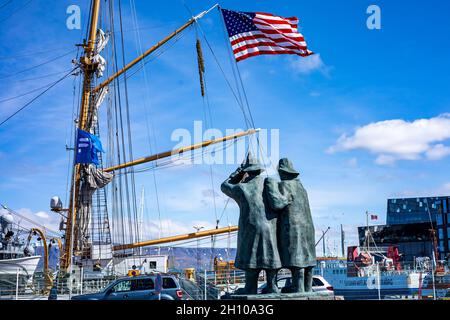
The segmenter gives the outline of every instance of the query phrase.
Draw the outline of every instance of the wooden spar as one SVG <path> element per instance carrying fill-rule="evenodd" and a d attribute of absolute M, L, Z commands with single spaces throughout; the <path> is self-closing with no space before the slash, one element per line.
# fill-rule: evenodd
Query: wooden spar
<path fill-rule="evenodd" d="M 238 231 L 238 226 L 231 226 L 227 227 L 201 231 L 187 234 L 168 237 L 129 244 L 119 245 L 113 247 L 113 250 L 116 251 L 136 248 L 165 243 L 175 242 L 180 241 L 198 238 L 232 232 Z"/>
<path fill-rule="evenodd" d="M 213 9 L 219 5 L 216 4 L 209 9 L 203 12 L 192 18 L 182 26 L 157 43 L 146 51 L 141 55 L 136 58 L 129 63 L 123 68 L 112 75 L 106 80 L 93 89 L 93 93 L 98 91 L 109 84 L 115 79 L 124 73 L 146 57 L 155 51 L 159 48 L 177 35 L 195 22 Z"/>
<path fill-rule="evenodd" d="M 125 163 L 110 167 L 102 170 L 106 172 L 110 172 L 121 169 L 145 163 L 168 157 L 197 149 L 207 147 L 207 146 L 234 139 L 256 133 L 261 129 L 249 129 L 249 130 L 211 140 L 207 140 L 202 142 L 185 147 L 183 147 L 169 151 L 164 152 L 153 155 L 135 160 Z"/>
<path fill-rule="evenodd" d="M 166 43 L 171 39 L 184 30 L 196 21 L 193 17 L 191 20 L 190 20 L 181 27 L 176 30 L 168 36 L 156 44 L 146 51 L 141 55 L 129 63 L 123 68 L 112 75 L 106 80 L 93 89 L 94 92 L 97 92 L 104 87 L 108 85 L 118 77 L 123 74 L 139 62 L 159 48 Z"/>
<path fill-rule="evenodd" d="M 86 46 L 84 46 L 85 54 L 80 60 L 84 73 L 82 98 L 80 108 L 78 123 L 78 128 L 84 130 L 86 129 L 90 103 L 92 78 L 95 70 L 94 70 L 91 59 L 91 55 L 94 49 L 97 35 L 97 27 L 100 8 L 100 0 L 92 0 L 92 11 L 90 19 L 90 27 L 89 38 Z M 76 220 L 77 208 L 81 176 L 80 171 L 80 166 L 78 163 L 74 168 L 74 172 L 72 180 L 72 184 L 69 211 L 68 209 L 64 247 L 64 253 L 61 257 L 61 269 L 67 271 L 71 263 L 72 258 L 72 254 L 76 232 L 75 224 Z"/>

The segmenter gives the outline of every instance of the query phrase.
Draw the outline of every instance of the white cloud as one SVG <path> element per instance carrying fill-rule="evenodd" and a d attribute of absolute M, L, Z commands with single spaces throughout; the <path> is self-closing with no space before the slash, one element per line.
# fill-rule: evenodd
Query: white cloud
<path fill-rule="evenodd" d="M 43 211 L 40 211 L 35 214 L 35 215 L 39 217 L 44 219 L 48 219 L 50 218 L 49 214 Z"/>
<path fill-rule="evenodd" d="M 426 154 L 427 158 L 431 160 L 438 160 L 450 154 L 450 147 L 445 146 L 442 144 L 437 144 L 433 146 L 426 152 Z"/>
<path fill-rule="evenodd" d="M 290 58 L 291 63 L 290 64 L 293 70 L 301 74 L 309 74 L 315 71 L 319 71 L 327 75 L 329 69 L 324 63 L 321 58 L 320 54 L 315 54 L 302 58 L 297 57 L 293 58 Z"/>
<path fill-rule="evenodd" d="M 38 227 L 39 229 L 42 226 L 51 231 L 58 233 L 60 217 L 56 214 L 52 215 L 48 214 L 47 212 L 41 211 L 34 213 L 31 209 L 27 208 L 21 208 L 22 209 L 13 210 L 20 215 L 13 215 L 15 223 L 19 225 L 24 228 Z M 0 214 L 8 212 L 8 211 L 0 208 Z"/>
<path fill-rule="evenodd" d="M 380 155 L 375 159 L 375 163 L 381 165 L 391 165 L 395 163 L 396 159 L 394 156 L 393 156 L 383 154 L 381 155 Z"/>
<path fill-rule="evenodd" d="M 329 153 L 359 149 L 367 150 L 377 156 L 375 163 L 382 165 L 394 164 L 398 160 L 417 160 L 425 158 L 431 160 L 438 160 L 450 154 L 450 147 L 438 142 L 442 142 L 450 139 L 450 114 L 443 114 L 436 117 L 428 119 L 419 119 L 412 121 L 407 121 L 399 119 L 381 121 L 373 123 L 357 128 L 352 135 L 344 134 L 339 138 L 336 144 L 328 149 Z"/>

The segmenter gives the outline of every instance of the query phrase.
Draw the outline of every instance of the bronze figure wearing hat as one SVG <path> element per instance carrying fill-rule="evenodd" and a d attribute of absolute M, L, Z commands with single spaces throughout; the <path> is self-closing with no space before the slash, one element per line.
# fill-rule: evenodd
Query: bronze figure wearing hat
<path fill-rule="evenodd" d="M 267 277 L 267 293 L 272 293 L 277 292 L 276 281 L 276 272 L 281 266 L 280 258 L 278 252 L 276 228 L 277 226 L 277 214 L 273 212 L 265 201 L 263 196 L 264 190 L 264 178 L 260 175 L 264 170 L 258 161 L 252 157 L 249 153 L 244 164 L 231 174 L 229 178 L 222 183 L 221 188 L 222 192 L 236 201 L 240 209 L 239 222 L 239 227 L 235 265 L 238 268 L 245 271 L 245 276 L 246 280 L 245 287 L 240 293 L 251 294 L 256 294 L 258 277 L 261 270 L 265 270 Z"/>
<path fill-rule="evenodd" d="M 292 286 L 290 291 L 295 292 L 310 292 L 312 289 L 312 284 L 313 268 L 316 264 L 315 243 L 315 232 L 307 193 L 303 186 L 298 178 L 299 172 L 295 170 L 290 159 L 284 158 L 279 160 L 278 171 L 280 176 L 281 182 L 277 182 L 274 178 L 267 178 L 265 183 L 266 191 L 266 198 L 272 209 L 279 212 L 277 229 L 278 239 L 278 248 L 282 265 L 285 268 L 289 268 L 292 273 Z"/>

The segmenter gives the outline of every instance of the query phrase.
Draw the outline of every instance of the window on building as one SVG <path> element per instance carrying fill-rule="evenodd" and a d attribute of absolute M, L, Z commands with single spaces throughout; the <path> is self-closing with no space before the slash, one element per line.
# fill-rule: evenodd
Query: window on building
<path fill-rule="evenodd" d="M 440 239 L 444 239 L 444 230 L 443 228 L 439 228 L 438 231 L 438 238 Z"/>
<path fill-rule="evenodd" d="M 150 261 L 149 264 L 149 268 L 152 269 L 156 269 L 157 267 L 157 261 Z"/>
<path fill-rule="evenodd" d="M 443 225 L 443 215 L 441 214 L 437 214 L 436 217 L 436 221 L 437 225 Z"/>

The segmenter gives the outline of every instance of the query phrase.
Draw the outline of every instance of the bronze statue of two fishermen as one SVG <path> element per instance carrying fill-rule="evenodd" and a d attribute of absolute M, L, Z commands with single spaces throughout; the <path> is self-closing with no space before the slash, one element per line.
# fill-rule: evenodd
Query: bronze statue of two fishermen
<path fill-rule="evenodd" d="M 238 293 L 247 294 L 257 294 L 258 277 L 261 270 L 266 271 L 267 283 L 264 293 L 277 293 L 276 276 L 279 269 L 288 267 L 292 274 L 292 284 L 287 292 L 311 292 L 312 285 L 313 268 L 316 264 L 314 228 L 306 191 L 298 178 L 299 173 L 294 169 L 292 163 L 286 158 L 280 159 L 278 167 L 280 182 L 273 178 L 265 178 L 260 175 L 264 170 L 260 163 L 249 154 L 245 162 L 222 183 L 221 188 L 224 193 L 236 201 L 240 209 L 238 239 L 235 266 L 240 269 L 245 271 L 245 288 Z"/>

